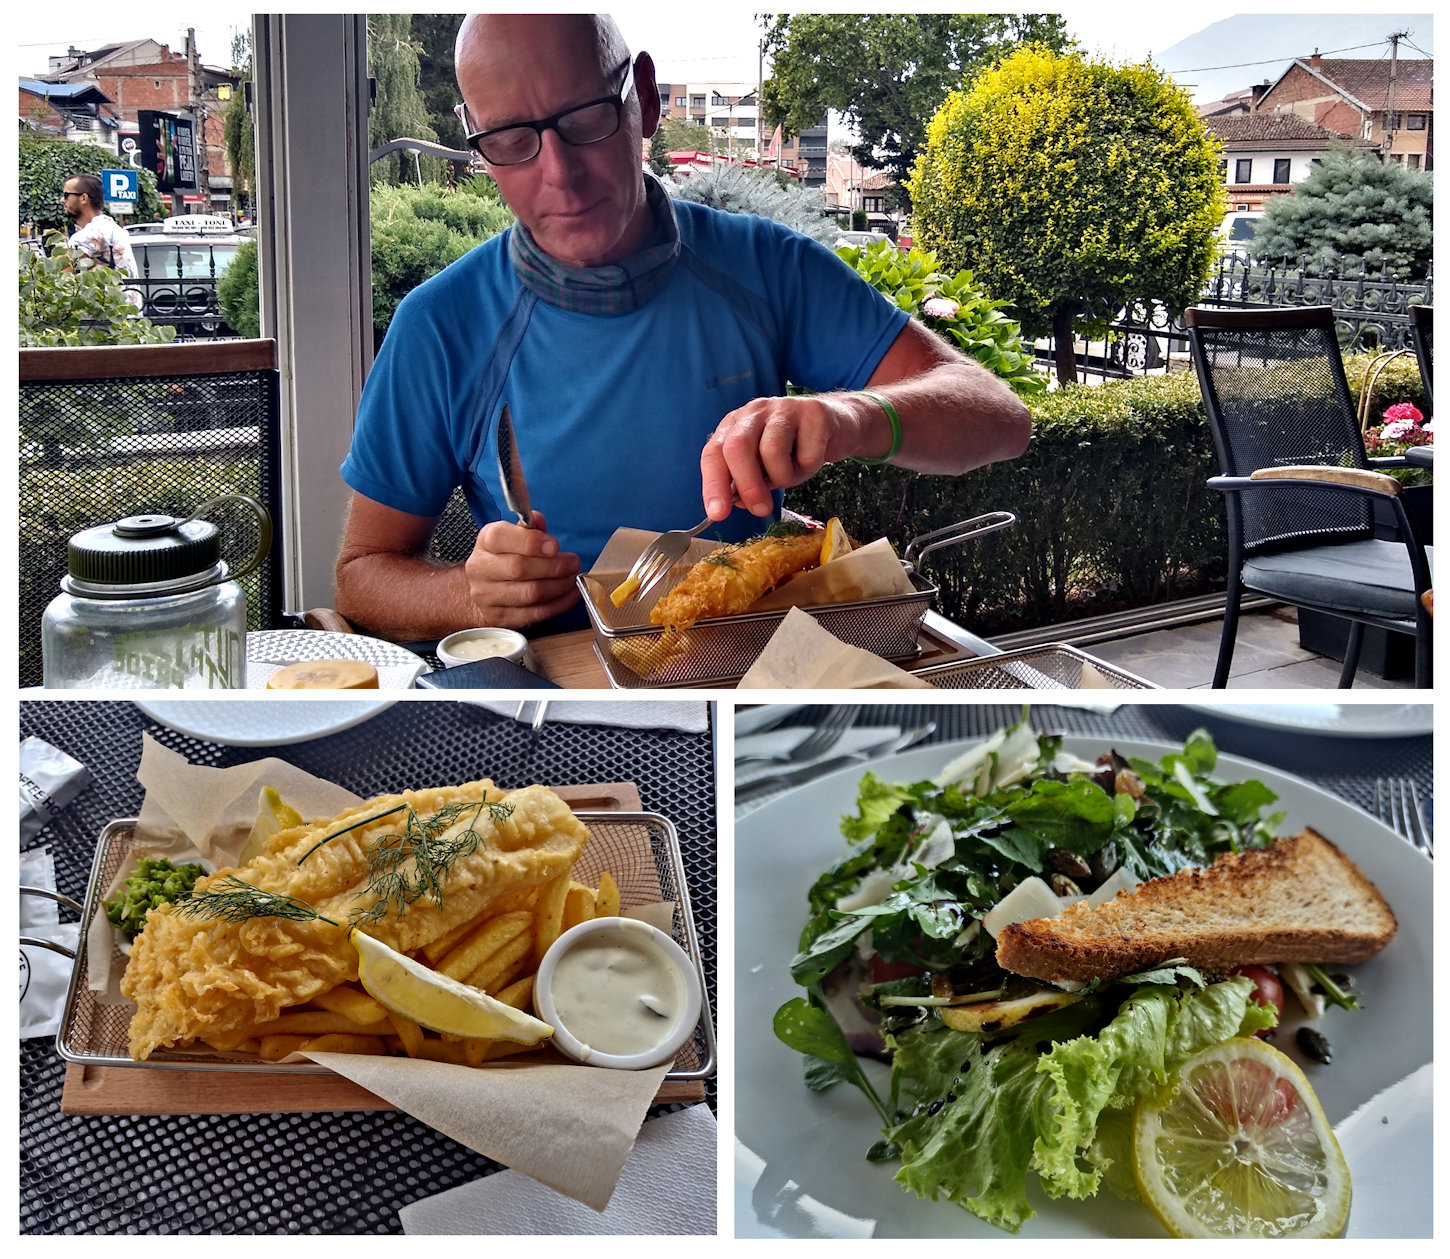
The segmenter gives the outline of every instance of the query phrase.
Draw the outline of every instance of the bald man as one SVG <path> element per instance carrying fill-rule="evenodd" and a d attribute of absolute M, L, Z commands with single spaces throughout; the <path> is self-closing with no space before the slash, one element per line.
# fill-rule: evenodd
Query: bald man
<path fill-rule="evenodd" d="M 650 56 L 631 56 L 612 20 L 602 15 L 470 15 L 459 29 L 455 55 L 464 128 L 518 222 L 411 292 L 400 304 L 365 389 L 343 477 L 355 491 L 337 569 L 337 609 L 354 622 L 395 641 L 425 640 L 480 623 L 546 632 L 587 625 L 575 582 L 618 526 L 655 530 L 690 527 L 704 512 L 715 523 L 705 536 L 733 542 L 758 533 L 780 510 L 784 490 L 809 479 L 826 463 L 853 457 L 949 475 L 1021 454 L 1029 437 L 1028 411 L 1002 382 L 900 311 L 823 246 L 772 221 L 673 200 L 641 164 L 642 143 L 659 125 L 660 97 Z M 438 516 L 459 484 L 481 529 L 464 564 L 437 566 L 425 554 Z M 526 525 L 507 511 L 497 471 L 497 420 L 507 402 L 536 512 Z M 787 397 L 786 382 L 815 392 Z"/>

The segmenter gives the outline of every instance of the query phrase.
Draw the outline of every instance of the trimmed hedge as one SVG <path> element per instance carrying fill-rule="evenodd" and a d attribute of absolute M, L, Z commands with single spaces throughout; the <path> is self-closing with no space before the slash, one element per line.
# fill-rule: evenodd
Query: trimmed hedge
<path fill-rule="evenodd" d="M 926 561 L 925 572 L 941 589 L 937 610 L 981 634 L 1058 623 L 1099 610 L 1148 606 L 1223 586 L 1226 554 L 1222 497 L 1205 485 L 1219 470 L 1194 373 L 1180 372 L 1094 386 L 1072 386 L 1026 400 L 1033 417 L 1033 438 L 1024 456 L 953 479 L 849 463 L 831 465 L 788 497 L 791 507 L 822 519 L 837 515 L 860 541 L 887 535 L 900 551 L 911 537 L 993 510 L 1016 512 L 1020 524 L 975 542 L 934 552 Z M 1404 357 L 1391 363 L 1376 380 L 1373 415 L 1399 400 L 1424 404 L 1415 361 Z M 1373 356 L 1348 356 L 1345 373 L 1356 396 Z"/>

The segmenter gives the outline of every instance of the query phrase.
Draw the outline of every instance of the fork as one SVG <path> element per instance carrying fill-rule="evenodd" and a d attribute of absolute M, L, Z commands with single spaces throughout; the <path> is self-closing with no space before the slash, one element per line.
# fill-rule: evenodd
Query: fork
<path fill-rule="evenodd" d="M 775 755 L 747 755 L 736 759 L 737 765 L 765 762 L 777 763 L 786 765 L 807 762 L 824 753 L 836 744 L 855 721 L 856 708 L 848 706 L 836 706 L 829 709 L 810 734 L 787 752 Z"/>
<path fill-rule="evenodd" d="M 624 602 L 643 596 L 661 580 L 685 553 L 693 539 L 713 523 L 708 516 L 700 524 L 688 531 L 674 530 L 662 533 L 653 540 L 638 557 L 618 589 L 627 591 L 616 606 L 622 606 Z"/>
<path fill-rule="evenodd" d="M 1421 851 L 1433 857 L 1432 839 L 1426 826 L 1414 782 L 1407 778 L 1376 779 L 1375 792 L 1375 810 L 1380 820 L 1394 829 Z"/>

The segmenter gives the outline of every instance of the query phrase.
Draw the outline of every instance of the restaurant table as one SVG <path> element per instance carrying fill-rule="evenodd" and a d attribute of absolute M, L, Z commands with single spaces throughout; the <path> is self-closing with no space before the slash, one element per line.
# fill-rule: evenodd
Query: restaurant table
<path fill-rule="evenodd" d="M 399 1111 L 79 1116 L 60 1112 L 65 1068 L 50 1037 L 20 1042 L 20 1232 L 24 1234 L 400 1233 L 399 1207 L 500 1170 L 501 1166 Z M 137 815 L 144 793 L 135 778 L 144 731 L 195 764 L 224 768 L 274 755 L 364 796 L 491 777 L 502 785 L 634 782 L 645 809 L 670 818 L 678 832 L 711 1010 L 716 1010 L 717 892 L 715 712 L 705 733 L 567 722 L 569 700 L 551 701 L 548 719 L 538 731 L 478 705 L 420 696 L 402 700 L 351 730 L 274 748 L 223 746 L 180 734 L 149 719 L 126 700 L 22 700 L 19 734 L 38 736 L 82 762 L 96 778 L 27 848 L 50 845 L 59 892 L 83 902 L 97 837 L 112 819 Z M 706 1104 L 715 1107 L 715 1083 L 705 1087 Z M 666 1105 L 650 1108 L 653 1117 L 680 1107 Z"/>
<path fill-rule="evenodd" d="M 1123 703 L 1106 712 L 1042 702 L 1031 706 L 1031 719 L 1035 730 L 1063 734 L 1180 743 L 1198 727 L 1209 728 L 1219 752 L 1262 763 L 1300 778 L 1373 815 L 1376 779 L 1403 776 L 1412 779 L 1428 816 L 1432 811 L 1432 735 L 1398 737 L 1329 735 L 1256 724 L 1204 706 Z M 937 729 L 917 747 L 985 736 L 1021 719 L 1022 703 L 992 704 L 873 704 L 857 718 L 856 725 L 909 728 L 934 720 Z M 806 706 L 789 715 L 780 726 L 811 724 L 822 710 L 819 706 Z M 737 817 L 779 796 L 774 793 L 757 796 Z M 1229 706 L 1233 712 L 1250 706 L 1241 704 Z"/>

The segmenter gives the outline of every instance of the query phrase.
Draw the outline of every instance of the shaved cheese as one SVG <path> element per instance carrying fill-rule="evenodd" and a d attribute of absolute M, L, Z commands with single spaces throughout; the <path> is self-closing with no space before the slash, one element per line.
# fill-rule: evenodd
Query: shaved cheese
<path fill-rule="evenodd" d="M 982 926 L 995 939 L 1004 928 L 1015 923 L 1056 916 L 1062 911 L 1061 901 L 1046 882 L 1033 875 L 1020 883 L 982 918 Z"/>
<path fill-rule="evenodd" d="M 1114 898 L 1119 891 L 1131 891 L 1140 884 L 1125 867 L 1120 867 L 1095 890 L 1086 897 L 1087 904 L 1094 907 Z"/>
<path fill-rule="evenodd" d="M 874 869 L 865 875 L 856 890 L 839 898 L 836 903 L 836 909 L 847 913 L 877 905 L 890 894 L 893 884 L 904 876 L 900 870 L 892 869 Z"/>

